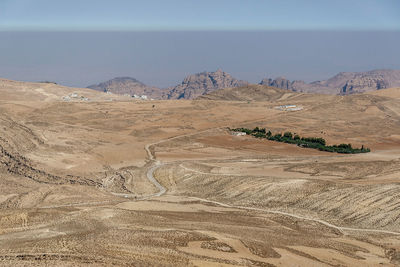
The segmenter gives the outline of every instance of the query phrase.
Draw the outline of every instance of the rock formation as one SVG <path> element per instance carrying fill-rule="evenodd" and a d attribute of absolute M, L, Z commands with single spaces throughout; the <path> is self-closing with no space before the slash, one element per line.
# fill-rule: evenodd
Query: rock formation
<path fill-rule="evenodd" d="M 279 77 L 275 79 L 263 79 L 260 83 L 260 85 L 264 85 L 268 86 L 275 87 L 282 89 L 293 90 L 291 91 L 296 91 L 306 85 L 304 81 L 297 81 L 299 80 L 291 81 L 289 80 L 284 77 Z"/>
<path fill-rule="evenodd" d="M 133 78 L 127 77 L 120 77 L 95 85 L 89 86 L 88 88 L 104 92 L 110 92 L 115 94 L 144 95 L 154 99 L 193 99 L 210 93 L 220 89 L 242 87 L 250 84 L 247 81 L 237 80 L 229 74 L 220 70 L 213 72 L 203 72 L 187 76 L 182 83 L 174 87 L 163 89 L 148 86 Z M 265 78 L 258 84 L 298 92 L 330 94 L 353 94 L 400 86 L 400 70 L 373 70 L 366 72 L 342 72 L 326 80 L 309 83 L 299 80 L 290 81 L 284 77 L 279 77 L 275 79 Z"/>
<path fill-rule="evenodd" d="M 400 86 L 400 70 L 374 70 L 366 72 L 342 72 L 329 79 L 322 81 L 318 81 L 310 83 L 306 83 L 302 81 L 291 81 L 281 77 L 274 79 L 263 79 L 260 84 L 298 92 L 300 92 L 334 94 L 351 94 L 377 90 L 387 88 Z"/>
<path fill-rule="evenodd" d="M 196 74 L 191 75 L 185 78 L 183 82 L 179 85 L 170 89 L 170 91 L 163 97 L 166 99 L 193 99 L 197 97 L 214 91 L 219 89 L 244 86 L 248 84 L 248 82 L 235 79 L 229 74 L 220 70 L 213 72 L 204 72 Z"/>

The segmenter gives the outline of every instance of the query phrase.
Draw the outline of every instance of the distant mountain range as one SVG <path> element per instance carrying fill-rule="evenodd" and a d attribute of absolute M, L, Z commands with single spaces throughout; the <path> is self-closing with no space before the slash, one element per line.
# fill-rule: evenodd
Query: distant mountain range
<path fill-rule="evenodd" d="M 186 77 L 180 85 L 164 89 L 148 86 L 133 78 L 127 77 L 119 77 L 96 85 L 92 85 L 87 88 L 105 92 L 109 92 L 117 94 L 140 95 L 146 95 L 150 98 L 159 99 L 193 99 L 213 92 L 220 89 L 242 87 L 250 84 L 249 82 L 236 79 L 229 74 L 220 70 L 213 72 L 204 72 L 191 75 Z M 291 81 L 283 77 L 279 77 L 275 79 L 265 78 L 258 84 L 298 92 L 330 94 L 343 94 L 341 95 L 360 93 L 387 88 L 400 86 L 400 70 L 374 70 L 366 72 L 342 72 L 326 80 L 309 83 L 300 80 Z"/>
<path fill-rule="evenodd" d="M 160 99 L 193 99 L 199 96 L 221 89 L 229 87 L 240 87 L 248 84 L 248 82 L 235 79 L 229 74 L 220 70 L 213 72 L 203 72 L 187 76 L 182 83 L 174 87 L 163 89 L 148 86 L 133 78 L 129 77 L 118 77 L 105 82 L 87 87 L 88 88 L 104 92 L 110 92 L 116 94 L 143 95 L 147 95 L 149 98 Z"/>
<path fill-rule="evenodd" d="M 291 81 L 281 77 L 274 79 L 263 79 L 260 84 L 299 92 L 315 93 L 334 94 L 343 94 L 341 95 L 367 92 L 381 89 L 400 86 L 400 70 L 373 70 L 366 72 L 342 72 L 326 80 L 309 83 L 305 83 L 304 81 Z"/>

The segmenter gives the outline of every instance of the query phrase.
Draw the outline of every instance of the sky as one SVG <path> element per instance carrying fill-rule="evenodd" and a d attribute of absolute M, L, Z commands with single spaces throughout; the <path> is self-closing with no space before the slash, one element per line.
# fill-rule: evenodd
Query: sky
<path fill-rule="evenodd" d="M 219 68 L 230 73 L 237 78 L 256 83 L 267 77 L 285 76 L 290 79 L 310 81 L 326 79 L 341 71 L 362 71 L 385 68 L 400 69 L 400 0 L 272 0 L 148 0 L 144 1 L 106 0 L 0 0 L 0 77 L 26 81 L 39 81 L 48 80 L 71 86 L 85 87 L 118 76 L 131 76 L 147 84 L 160 87 L 172 86 L 182 81 L 186 75 L 203 71 L 214 71 Z"/>
<path fill-rule="evenodd" d="M 400 30 L 400 1 L 396 0 L 142 0 L 138 1 L 132 0 L 0 0 L 0 27 L 4 30 L 90 30 L 118 30 L 206 30 L 333 30 Z"/>

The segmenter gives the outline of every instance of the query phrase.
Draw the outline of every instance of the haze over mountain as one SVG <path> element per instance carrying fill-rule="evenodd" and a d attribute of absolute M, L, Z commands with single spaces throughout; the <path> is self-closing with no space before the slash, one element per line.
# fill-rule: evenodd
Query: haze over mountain
<path fill-rule="evenodd" d="M 103 92 L 111 92 L 117 94 L 142 95 L 146 95 L 149 97 L 156 99 L 193 99 L 197 97 L 214 91 L 220 89 L 231 87 L 239 87 L 249 84 L 245 81 L 238 80 L 220 69 L 214 72 L 203 72 L 187 76 L 182 82 L 182 83 L 174 87 L 163 89 L 148 86 L 133 78 L 127 77 L 118 77 L 102 83 L 95 85 L 88 86 L 88 88 Z"/>
<path fill-rule="evenodd" d="M 71 87 L 84 87 L 102 82 L 114 77 L 129 76 L 137 79 L 145 84 L 161 88 L 173 87 L 180 83 L 186 75 L 204 71 L 214 71 L 219 68 L 242 80 L 257 84 L 264 78 L 274 78 L 282 75 L 291 80 L 303 80 L 307 83 L 318 80 L 324 80 L 342 71 L 363 71 L 377 69 L 400 69 L 400 54 L 397 46 L 400 42 L 400 35 L 396 32 L 353 32 L 333 31 L 329 32 L 309 31 L 301 31 L 219 32 L 215 31 L 209 32 L 98 32 L 14 32 L 2 31 L 0 35 L 0 57 L 2 61 L 0 68 L 0 77 L 23 81 L 52 81 Z M 75 51 L 66 54 L 65 51 Z"/>
<path fill-rule="evenodd" d="M 279 77 L 275 79 L 263 79 L 260 83 L 260 85 L 265 85 L 300 92 L 334 94 L 351 94 L 377 90 L 387 88 L 400 86 L 400 70 L 371 70 L 373 71 L 361 72 L 341 72 L 329 79 L 322 81 L 317 81 L 310 83 L 306 83 L 300 80 L 291 81 L 283 77 Z"/>
<path fill-rule="evenodd" d="M 203 95 L 207 95 L 219 89 L 243 87 L 251 83 L 234 78 L 229 74 L 219 69 L 214 72 L 203 72 L 187 76 L 178 86 L 163 89 L 149 86 L 133 78 L 127 77 L 118 77 L 96 85 L 91 85 L 88 88 L 104 92 L 111 92 L 115 94 L 142 95 L 146 95 L 151 98 L 158 99 L 193 99 Z M 373 70 L 365 72 L 341 72 L 334 76 L 326 80 L 307 83 L 301 80 L 290 81 L 284 77 L 280 77 L 273 79 L 267 78 L 263 80 L 258 84 L 273 87 L 289 90 L 296 92 L 331 94 L 353 94 L 400 86 L 400 70 Z"/>

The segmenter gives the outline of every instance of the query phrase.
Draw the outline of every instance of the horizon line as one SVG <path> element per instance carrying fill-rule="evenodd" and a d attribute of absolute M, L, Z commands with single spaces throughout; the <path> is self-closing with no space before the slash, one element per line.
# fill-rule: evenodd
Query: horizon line
<path fill-rule="evenodd" d="M 358 29 L 354 28 L 315 28 L 317 29 L 301 28 L 297 29 L 293 28 L 273 29 L 274 28 L 256 29 L 222 29 L 224 28 L 216 29 L 208 29 L 204 28 L 200 29 L 192 28 L 194 29 L 154 29 L 150 28 L 146 29 L 102 29 L 88 28 L 84 29 L 62 28 L 15 28 L 1 27 L 0 25 L 0 32 L 64 32 L 94 32 L 121 33 L 138 32 L 136 33 L 145 32 L 155 32 L 153 33 L 162 32 L 400 32 L 400 28 L 386 29 L 368 29 L 362 28 Z"/>
<path fill-rule="evenodd" d="M 215 27 L 211 28 L 203 27 L 192 27 L 188 28 L 176 27 L 168 27 L 164 28 L 156 27 L 86 27 L 43 27 L 45 26 L 31 27 L 27 25 L 18 27 L 2 25 L 0 23 L 0 32 L 264 32 L 268 31 L 272 32 L 276 32 L 280 31 L 285 32 L 319 32 L 323 31 L 328 32 L 395 32 L 400 31 L 400 27 L 380 28 L 349 27 L 301 27 L 297 28 L 293 27 L 282 27 L 284 28 L 268 27 L 251 28 L 239 27 L 235 28 L 229 27 Z"/>

